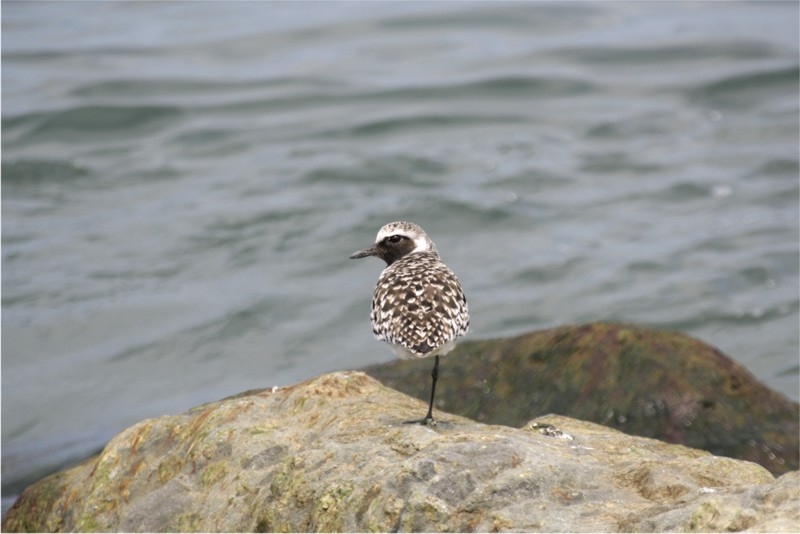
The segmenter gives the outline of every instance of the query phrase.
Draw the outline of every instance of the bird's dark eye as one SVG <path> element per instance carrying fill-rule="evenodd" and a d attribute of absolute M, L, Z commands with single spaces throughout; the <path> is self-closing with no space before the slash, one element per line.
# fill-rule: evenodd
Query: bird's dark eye
<path fill-rule="evenodd" d="M 388 241 L 395 244 L 400 242 L 402 240 L 402 236 L 398 235 L 393 235 L 389 237 L 388 236 Z"/>

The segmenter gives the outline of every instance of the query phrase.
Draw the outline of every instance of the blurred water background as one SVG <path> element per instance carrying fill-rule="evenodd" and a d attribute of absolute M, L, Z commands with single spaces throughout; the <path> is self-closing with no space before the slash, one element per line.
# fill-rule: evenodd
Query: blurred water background
<path fill-rule="evenodd" d="M 382 265 L 378 260 L 350 261 L 347 255 L 370 244 L 381 225 L 401 218 L 422 224 L 466 289 L 472 313 L 472 338 L 501 337 L 558 325 L 615 320 L 683 331 L 717 346 L 774 389 L 798 400 L 798 2 L 434 3 L 4 2 L 2 6 L 2 482 L 4 509 L 23 486 L 100 448 L 111 436 L 143 418 L 170 414 L 249 389 L 291 384 L 317 374 L 391 360 L 390 350 L 373 339 L 367 319 L 371 294 Z"/>

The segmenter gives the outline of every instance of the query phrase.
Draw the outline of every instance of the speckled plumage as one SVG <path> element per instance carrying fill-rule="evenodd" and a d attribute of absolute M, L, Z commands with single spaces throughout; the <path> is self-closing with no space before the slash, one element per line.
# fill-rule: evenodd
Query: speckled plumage
<path fill-rule="evenodd" d="M 451 351 L 455 345 L 456 338 L 467 333 L 470 321 L 467 302 L 462 288 L 454 273 L 441 260 L 434 244 L 421 227 L 412 223 L 401 221 L 385 225 L 378 233 L 373 247 L 354 253 L 351 258 L 376 256 L 384 260 L 387 265 L 380 276 L 373 296 L 371 318 L 373 331 L 378 340 L 387 342 L 398 357 L 406 359 L 436 356 L 436 363 L 432 372 L 433 384 L 428 415 L 421 422 L 427 425 L 433 421 L 431 414 L 438 370 L 439 357 Z"/>
<path fill-rule="evenodd" d="M 397 356 L 401 358 L 425 357 L 437 354 L 444 355 L 454 347 L 456 338 L 467 333 L 469 323 L 468 306 L 462 289 L 454 273 L 443 263 L 435 252 L 415 252 L 404 256 L 386 267 L 380 276 L 373 297 L 371 317 L 373 332 L 378 339 L 389 343 Z"/>
<path fill-rule="evenodd" d="M 468 305 L 462 288 L 454 273 L 440 260 L 436 247 L 421 227 L 409 222 L 397 222 L 385 226 L 378 232 L 375 247 L 353 254 L 358 257 L 374 254 L 388 263 L 380 276 L 373 296 L 371 318 L 373 331 L 377 339 L 389 343 L 397 356 L 401 358 L 412 358 L 446 354 L 454 347 L 456 338 L 467 333 L 469 325 Z M 391 242 L 399 236 L 401 240 L 396 243 Z"/>

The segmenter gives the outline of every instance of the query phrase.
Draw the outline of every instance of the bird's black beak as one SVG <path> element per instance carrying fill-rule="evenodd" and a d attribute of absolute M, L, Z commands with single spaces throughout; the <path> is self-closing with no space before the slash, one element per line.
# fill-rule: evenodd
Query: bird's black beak
<path fill-rule="evenodd" d="M 350 257 L 350 259 L 357 259 L 366 257 L 370 256 L 374 256 L 378 254 L 377 247 L 371 247 L 354 253 Z"/>

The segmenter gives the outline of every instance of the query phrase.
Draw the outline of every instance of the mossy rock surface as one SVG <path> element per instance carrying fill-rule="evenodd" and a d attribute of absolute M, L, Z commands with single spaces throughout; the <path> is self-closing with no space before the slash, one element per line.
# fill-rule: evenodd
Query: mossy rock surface
<path fill-rule="evenodd" d="M 302 531 L 500 531 L 591 532 L 646 531 L 731 531 L 748 529 L 792 532 L 800 527 L 797 499 L 800 479 L 796 471 L 777 478 L 755 463 L 714 456 L 708 452 L 627 434 L 603 426 L 561 416 L 543 416 L 518 428 L 480 423 L 438 411 L 439 423 L 434 427 L 403 423 L 425 412 L 425 403 L 389 388 L 360 371 L 324 375 L 290 387 L 250 392 L 199 407 L 182 414 L 143 421 L 115 436 L 98 456 L 28 487 L 3 519 L 3 531 L 201 531 L 205 532 Z"/>
<path fill-rule="evenodd" d="M 777 475 L 800 468 L 800 411 L 797 404 L 759 382 L 746 369 L 710 345 L 680 333 L 655 330 L 634 325 L 611 323 L 595 323 L 586 325 L 561 327 L 500 340 L 464 341 L 441 360 L 436 396 L 438 408 L 482 422 L 516 427 L 537 416 L 553 413 L 602 424 L 629 433 L 706 450 L 716 455 L 755 461 Z M 386 385 L 423 400 L 429 399 L 432 359 L 396 361 L 363 369 Z"/>

